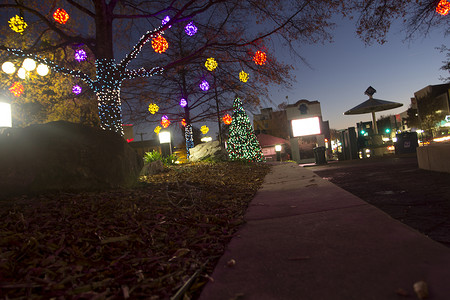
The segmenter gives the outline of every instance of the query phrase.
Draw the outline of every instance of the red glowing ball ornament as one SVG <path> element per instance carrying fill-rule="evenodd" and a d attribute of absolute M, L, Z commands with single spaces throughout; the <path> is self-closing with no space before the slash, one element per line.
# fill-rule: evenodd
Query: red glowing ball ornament
<path fill-rule="evenodd" d="M 445 0 L 441 0 L 438 4 L 436 8 L 436 12 L 444 16 L 448 14 L 449 14 L 450 10 L 450 2 L 449 2 Z"/>
<path fill-rule="evenodd" d="M 165 52 L 168 48 L 169 45 L 166 39 L 160 35 L 157 37 L 152 39 L 152 47 L 156 53 L 161 53 Z"/>
<path fill-rule="evenodd" d="M 229 114 L 225 114 L 227 115 L 223 116 L 222 121 L 223 119 L 224 124 L 228 125 L 231 124 L 232 120 L 232 118 Z"/>
<path fill-rule="evenodd" d="M 164 127 L 162 128 L 166 128 L 170 125 L 170 121 L 166 115 L 164 115 L 163 117 L 162 115 L 161 124 Z"/>
<path fill-rule="evenodd" d="M 55 20 L 56 21 L 61 24 L 65 24 L 68 20 L 69 19 L 69 15 L 64 9 L 60 8 L 59 8 L 54 12 L 53 17 Z"/>
<path fill-rule="evenodd" d="M 266 53 L 261 51 L 257 51 L 254 56 L 253 59 L 254 63 L 258 65 L 264 65 L 266 62 Z"/>
<path fill-rule="evenodd" d="M 18 82 L 14 82 L 14 83 L 9 89 L 9 90 L 14 96 L 18 97 L 24 92 L 24 88 L 22 84 Z"/>

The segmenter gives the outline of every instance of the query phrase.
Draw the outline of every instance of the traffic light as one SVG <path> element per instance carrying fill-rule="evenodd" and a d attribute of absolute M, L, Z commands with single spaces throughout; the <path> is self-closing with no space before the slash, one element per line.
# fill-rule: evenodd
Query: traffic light
<path fill-rule="evenodd" d="M 388 129 L 385 129 L 385 133 L 390 133 L 390 128 L 386 128 Z"/>
<path fill-rule="evenodd" d="M 362 130 L 360 131 L 361 135 L 363 135 L 367 132 L 364 130 Z"/>

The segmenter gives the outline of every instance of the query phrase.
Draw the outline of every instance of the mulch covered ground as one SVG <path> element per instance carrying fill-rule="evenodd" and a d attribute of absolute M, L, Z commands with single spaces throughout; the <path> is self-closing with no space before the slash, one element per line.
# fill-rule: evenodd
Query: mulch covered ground
<path fill-rule="evenodd" d="M 186 296 L 195 295 L 206 282 L 213 279 L 208 277 L 232 236 L 243 221 L 243 215 L 249 203 L 270 169 L 267 165 L 232 163 L 196 164 L 173 167 L 169 172 L 147 178 L 138 188 L 95 193 L 64 193 L 31 197 L 25 196 L 0 201 L 0 295 L 2 299 L 166 299 L 180 294 L 182 300 L 185 283 L 189 281 Z"/>
<path fill-rule="evenodd" d="M 357 196 L 387 213 L 392 217 L 445 245 L 450 247 L 450 173 L 445 173 L 419 169 L 416 154 L 402 154 L 388 157 L 336 162 L 331 162 L 326 165 L 310 167 L 315 173 Z"/>

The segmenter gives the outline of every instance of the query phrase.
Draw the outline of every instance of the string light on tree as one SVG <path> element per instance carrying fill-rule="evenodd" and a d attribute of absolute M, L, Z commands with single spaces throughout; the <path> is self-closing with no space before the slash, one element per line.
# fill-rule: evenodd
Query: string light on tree
<path fill-rule="evenodd" d="M 161 119 L 161 126 L 162 124 L 163 128 L 167 128 L 170 124 L 170 120 L 168 119 L 167 115 L 163 115 Z"/>
<path fill-rule="evenodd" d="M 24 88 L 22 84 L 19 82 L 14 82 L 12 86 L 9 89 L 9 90 L 14 96 L 18 97 L 24 92 Z"/>
<path fill-rule="evenodd" d="M 445 0 L 440 0 L 436 8 L 436 12 L 444 16 L 448 14 L 449 14 L 450 10 L 450 2 L 449 2 Z"/>
<path fill-rule="evenodd" d="M 64 9 L 60 8 L 59 8 L 53 13 L 53 17 L 55 20 L 56 21 L 61 24 L 65 24 L 68 20 L 69 19 L 69 15 Z"/>
<path fill-rule="evenodd" d="M 8 21 L 10 29 L 18 33 L 23 34 L 23 33 L 25 29 L 28 25 L 27 24 L 22 17 L 21 17 L 17 15 L 13 17 Z"/>
<path fill-rule="evenodd" d="M 202 81 L 199 86 L 201 90 L 206 91 L 208 91 L 210 87 L 208 82 L 206 80 L 202 80 Z"/>
<path fill-rule="evenodd" d="M 203 125 L 200 130 L 201 130 L 202 134 L 205 134 L 209 132 L 209 128 L 205 125 Z"/>
<path fill-rule="evenodd" d="M 242 70 L 239 74 L 239 77 L 240 81 L 244 82 L 244 83 L 248 81 L 249 76 L 250 75 Z"/>
<path fill-rule="evenodd" d="M 180 99 L 179 105 L 184 108 L 184 107 L 188 106 L 186 105 L 188 104 L 186 99 L 182 98 L 183 99 Z"/>
<path fill-rule="evenodd" d="M 214 71 L 217 68 L 218 64 L 215 59 L 211 57 L 212 58 L 208 58 L 205 63 L 205 67 L 210 71 Z"/>
<path fill-rule="evenodd" d="M 87 55 L 85 51 L 86 50 L 81 49 L 77 49 L 74 54 L 75 59 L 79 62 L 83 61 L 87 59 Z"/>
<path fill-rule="evenodd" d="M 261 162 L 265 160 L 259 143 L 257 139 L 249 119 L 243 107 L 242 101 L 238 98 L 234 99 L 233 108 L 234 110 L 232 120 L 229 129 L 229 136 L 226 149 L 231 160 L 243 160 L 253 162 Z"/>
<path fill-rule="evenodd" d="M 154 114 L 159 111 L 159 106 L 154 103 L 150 103 L 148 109 L 151 114 Z"/>
<path fill-rule="evenodd" d="M 185 31 L 187 35 L 191 36 L 195 35 L 198 29 L 197 28 L 194 24 L 195 23 L 192 22 L 188 23 L 185 27 Z"/>
<path fill-rule="evenodd" d="M 82 90 L 81 86 L 77 85 L 74 85 L 72 89 L 72 91 L 74 94 L 79 95 L 82 91 Z"/>
<path fill-rule="evenodd" d="M 225 114 L 227 115 L 223 116 L 222 121 L 223 119 L 224 124 L 228 125 L 231 124 L 232 120 L 232 118 L 229 114 Z"/>
<path fill-rule="evenodd" d="M 187 157 L 189 160 L 190 153 L 190 149 L 194 147 L 193 137 L 193 133 L 192 124 L 187 124 L 185 128 L 185 136 L 187 153 Z"/>
<path fill-rule="evenodd" d="M 161 126 L 156 126 L 154 130 L 155 133 L 158 134 L 159 134 L 159 133 L 161 130 L 162 129 Z"/>
<path fill-rule="evenodd" d="M 160 35 L 152 39 L 152 47 L 156 53 L 161 53 L 165 52 L 168 48 L 168 45 L 169 47 L 167 40 L 162 36 Z"/>
<path fill-rule="evenodd" d="M 186 120 L 183 118 L 181 122 L 182 126 L 184 126 L 184 128 L 187 124 Z"/>
<path fill-rule="evenodd" d="M 260 65 L 264 65 L 266 62 L 266 53 L 261 51 L 257 51 L 254 56 L 253 59 L 255 63 L 255 64 Z"/>
<path fill-rule="evenodd" d="M 145 44 L 149 42 L 160 34 L 161 28 L 157 28 L 144 34 L 139 41 L 120 63 L 116 63 L 114 59 L 108 58 L 100 58 L 95 60 L 95 67 L 96 73 L 93 79 L 90 75 L 79 70 L 75 70 L 62 67 L 52 61 L 31 53 L 24 53 L 22 49 L 6 48 L 7 53 L 20 57 L 32 58 L 38 62 L 47 65 L 54 71 L 73 76 L 82 80 L 95 94 L 97 99 L 100 122 L 100 127 L 105 130 L 115 132 L 123 136 L 122 119 L 122 113 L 120 93 L 121 85 L 124 80 L 129 79 L 148 77 L 161 73 L 165 70 L 160 67 L 155 67 L 149 70 L 142 68 L 131 70 L 127 69 L 127 65 L 139 54 Z"/>

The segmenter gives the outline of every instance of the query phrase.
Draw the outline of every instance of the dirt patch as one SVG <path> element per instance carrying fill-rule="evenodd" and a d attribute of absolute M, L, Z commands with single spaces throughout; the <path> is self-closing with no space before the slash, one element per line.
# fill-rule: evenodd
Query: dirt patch
<path fill-rule="evenodd" d="M 419 169 L 416 154 L 410 154 L 361 160 L 330 162 L 326 165 L 308 167 L 319 176 L 333 183 L 357 196 L 387 213 L 392 217 L 432 238 L 432 239 L 450 247 L 450 173 L 437 172 Z"/>

